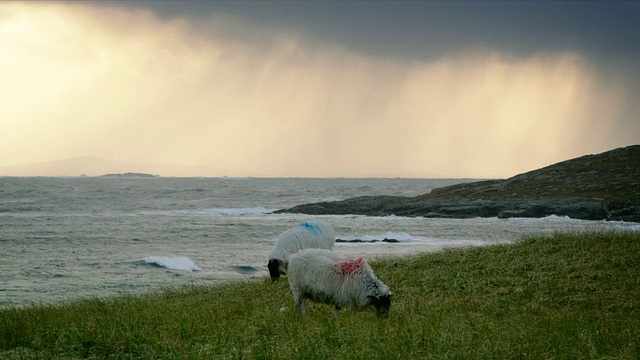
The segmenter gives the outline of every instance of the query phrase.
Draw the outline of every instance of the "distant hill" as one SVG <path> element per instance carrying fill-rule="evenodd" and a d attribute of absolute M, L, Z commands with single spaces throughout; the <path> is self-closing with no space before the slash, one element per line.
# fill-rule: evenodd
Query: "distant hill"
<path fill-rule="evenodd" d="M 78 157 L 58 161 L 44 162 L 8 167 L 0 167 L 0 176 L 98 176 L 106 174 L 122 174 L 129 173 L 156 174 L 162 176 L 189 177 L 193 176 L 212 177 L 223 176 L 227 174 L 222 170 L 203 167 L 194 167 L 169 164 L 141 164 L 112 161 L 94 157 Z"/>
<path fill-rule="evenodd" d="M 568 216 L 574 218 L 598 220 L 602 219 L 640 222 L 640 144 L 593 155 L 589 155 L 565 161 L 503 180 L 489 180 L 460 184 L 434 189 L 430 193 L 415 197 L 381 196 L 358 197 L 340 201 L 308 204 L 278 211 L 284 213 L 327 214 L 354 214 L 379 216 L 390 215 L 457 218 L 484 217 L 542 217 L 551 215 Z"/>
<path fill-rule="evenodd" d="M 123 173 L 107 174 L 101 175 L 98 177 L 109 178 L 154 178 L 158 177 L 157 175 L 142 173 L 136 173 L 126 172 L 128 173 Z"/>

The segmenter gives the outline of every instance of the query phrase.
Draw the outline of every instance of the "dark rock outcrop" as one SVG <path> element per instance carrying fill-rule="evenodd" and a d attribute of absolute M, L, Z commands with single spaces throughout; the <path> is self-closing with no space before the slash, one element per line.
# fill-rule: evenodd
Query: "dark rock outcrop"
<path fill-rule="evenodd" d="M 277 213 L 332 214 L 351 214 L 377 216 L 393 215 L 450 218 L 495 217 L 503 218 L 518 217 L 542 217 L 553 215 L 592 220 L 615 220 L 640 222 L 640 145 L 634 145 L 595 155 L 589 155 L 565 161 L 503 180 L 490 180 L 459 184 L 436 189 L 427 194 L 415 197 L 387 196 L 373 196 L 359 197 L 338 201 L 307 204 L 277 211 Z"/>

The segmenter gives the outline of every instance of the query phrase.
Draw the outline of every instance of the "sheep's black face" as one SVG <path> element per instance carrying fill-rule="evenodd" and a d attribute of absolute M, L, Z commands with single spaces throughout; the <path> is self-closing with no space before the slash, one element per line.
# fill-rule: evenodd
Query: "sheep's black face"
<path fill-rule="evenodd" d="M 281 273 L 280 272 L 280 261 L 275 259 L 270 259 L 268 265 L 268 267 L 271 279 L 275 281 L 276 280 L 280 277 Z"/>
<path fill-rule="evenodd" d="M 371 305 L 375 308 L 377 313 L 379 316 L 388 317 L 389 313 L 389 309 L 391 304 L 391 299 L 392 295 L 393 294 L 389 293 L 383 296 L 377 297 L 370 296 Z"/>

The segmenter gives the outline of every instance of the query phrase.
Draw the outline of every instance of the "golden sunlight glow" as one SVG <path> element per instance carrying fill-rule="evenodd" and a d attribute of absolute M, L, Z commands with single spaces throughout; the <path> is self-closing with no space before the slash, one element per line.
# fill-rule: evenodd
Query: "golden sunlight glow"
<path fill-rule="evenodd" d="M 186 19 L 166 21 L 146 11 L 72 3 L 5 3 L 0 6 L 0 106 L 0 166 L 87 156 L 137 163 L 168 163 L 224 169 L 219 175 L 242 176 L 311 176 L 506 177 L 597 149 L 606 150 L 607 143 L 593 134 L 605 134 L 613 123 L 597 121 L 606 116 L 614 121 L 625 105 L 621 90 L 598 79 L 579 53 L 540 54 L 527 59 L 510 59 L 498 53 L 475 53 L 428 62 L 405 62 L 366 56 L 327 44 L 310 46 L 305 37 L 276 33 L 266 42 L 238 41 L 215 28 L 235 20 L 216 16 L 207 20 L 211 25 L 189 23 Z"/>

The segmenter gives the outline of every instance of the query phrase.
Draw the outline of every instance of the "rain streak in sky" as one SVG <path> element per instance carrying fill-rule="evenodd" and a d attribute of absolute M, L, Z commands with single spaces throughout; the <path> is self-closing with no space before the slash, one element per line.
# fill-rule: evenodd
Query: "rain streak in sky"
<path fill-rule="evenodd" d="M 455 2 L 451 4 L 436 2 L 311 3 L 141 2 L 4 2 L 0 8 L 0 168 L 86 156 L 130 163 L 183 165 L 194 169 L 192 173 L 163 175 L 202 175 L 196 169 L 206 169 L 206 175 L 286 177 L 507 177 L 570 158 L 640 143 L 638 25 L 628 20 L 640 14 L 640 5 L 631 2 L 613 3 L 603 11 L 601 3 L 568 2 L 554 7 L 553 3 Z M 603 24 L 586 25 L 597 11 Z"/>

